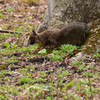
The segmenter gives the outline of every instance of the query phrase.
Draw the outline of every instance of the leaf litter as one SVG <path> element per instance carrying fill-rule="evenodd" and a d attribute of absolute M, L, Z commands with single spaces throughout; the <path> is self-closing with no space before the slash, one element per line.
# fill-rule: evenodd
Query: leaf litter
<path fill-rule="evenodd" d="M 45 50 L 40 51 L 40 54 L 39 53 L 35 51 L 39 51 L 38 46 L 36 47 L 21 47 L 16 44 L 11 44 L 14 42 L 16 43 L 16 41 L 20 40 L 26 36 L 25 34 L 29 33 L 30 34 L 32 29 L 38 27 L 42 20 L 42 15 L 46 13 L 45 12 L 47 7 L 47 1 L 45 0 L 37 0 L 40 3 L 33 2 L 34 0 L 32 0 L 32 4 L 31 3 L 27 3 L 26 4 L 27 0 L 22 0 L 1 0 L 0 3 L 0 28 L 10 30 L 23 32 L 23 34 L 21 35 L 16 36 L 15 34 L 13 35 L 2 33 L 0 33 L 0 100 L 8 100 L 6 99 L 18 100 L 58 100 L 90 100 L 94 99 L 99 100 L 100 98 L 100 77 L 99 79 L 100 73 L 100 63 L 96 61 L 99 59 L 97 58 L 93 59 L 91 55 L 79 61 L 70 61 L 70 58 L 77 53 L 77 49 L 74 50 L 72 55 L 70 54 L 64 57 L 63 57 L 62 61 L 51 61 L 48 54 L 45 54 Z M 8 47 L 4 47 L 3 43 L 8 43 L 9 45 L 10 46 L 4 45 Z M 41 54 L 42 52 L 43 51 L 44 54 Z M 89 82 L 89 78 L 90 80 L 90 85 Z M 17 50 L 14 49 L 17 48 Z M 24 3 L 21 2 L 23 1 Z M 8 48 L 7 50 L 5 49 Z"/>

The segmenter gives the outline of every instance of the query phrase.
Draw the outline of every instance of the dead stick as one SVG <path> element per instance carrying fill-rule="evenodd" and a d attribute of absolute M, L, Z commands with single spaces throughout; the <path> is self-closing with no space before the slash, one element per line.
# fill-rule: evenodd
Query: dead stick
<path fill-rule="evenodd" d="M 22 34 L 22 32 L 19 32 L 7 30 L 0 30 L 0 33 L 5 33 L 16 34 Z"/>

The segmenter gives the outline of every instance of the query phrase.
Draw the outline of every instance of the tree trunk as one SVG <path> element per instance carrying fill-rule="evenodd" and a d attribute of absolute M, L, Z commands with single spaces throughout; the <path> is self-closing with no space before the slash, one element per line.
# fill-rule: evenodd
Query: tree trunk
<path fill-rule="evenodd" d="M 92 53 L 97 51 L 99 49 L 100 51 L 100 30 L 99 32 L 100 28 L 100 0 L 48 0 L 48 8 L 46 12 L 46 14 L 42 23 L 39 27 L 37 31 L 37 32 L 41 32 L 49 28 L 61 28 L 66 25 L 70 22 L 79 22 L 90 23 L 88 22 L 92 23 L 93 28 L 91 29 L 87 39 L 81 52 L 82 55 L 79 57 L 81 57 L 85 54 L 92 54 Z M 71 36 L 70 38 L 73 40 L 73 39 Z"/>
<path fill-rule="evenodd" d="M 100 0 L 48 0 L 48 10 L 47 8 L 46 14 L 42 23 L 39 27 L 37 31 L 40 32 L 41 32 L 49 28 L 60 28 L 67 24 L 67 23 L 72 22 L 83 22 L 88 23 L 93 20 L 99 18 L 100 18 Z"/>

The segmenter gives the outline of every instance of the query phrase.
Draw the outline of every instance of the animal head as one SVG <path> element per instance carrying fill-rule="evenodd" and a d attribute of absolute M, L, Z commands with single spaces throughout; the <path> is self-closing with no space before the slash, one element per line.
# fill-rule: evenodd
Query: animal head
<path fill-rule="evenodd" d="M 33 28 L 32 33 L 29 38 L 30 43 L 31 45 L 35 43 L 37 39 L 37 34 L 34 30 Z"/>

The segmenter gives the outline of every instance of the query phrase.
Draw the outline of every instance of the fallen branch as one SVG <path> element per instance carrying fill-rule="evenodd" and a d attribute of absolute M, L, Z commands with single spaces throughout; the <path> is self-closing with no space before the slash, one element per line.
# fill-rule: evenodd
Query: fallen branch
<path fill-rule="evenodd" d="M 5 33 L 16 34 L 22 34 L 22 32 L 19 32 L 7 30 L 0 30 L 0 33 Z"/>

